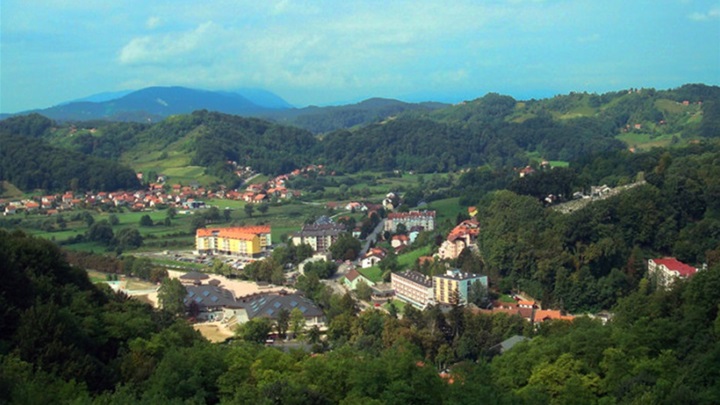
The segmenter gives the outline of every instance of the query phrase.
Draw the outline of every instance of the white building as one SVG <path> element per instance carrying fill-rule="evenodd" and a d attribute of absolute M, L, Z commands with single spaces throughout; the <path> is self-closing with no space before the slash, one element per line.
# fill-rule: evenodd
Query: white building
<path fill-rule="evenodd" d="M 391 284 L 397 298 L 402 300 L 420 309 L 424 309 L 428 304 L 433 302 L 433 279 L 418 272 L 409 270 L 404 272 L 391 274 Z"/>

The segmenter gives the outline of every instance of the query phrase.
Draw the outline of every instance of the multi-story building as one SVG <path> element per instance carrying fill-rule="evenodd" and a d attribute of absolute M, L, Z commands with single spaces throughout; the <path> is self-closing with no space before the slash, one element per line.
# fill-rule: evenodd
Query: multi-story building
<path fill-rule="evenodd" d="M 412 211 L 408 212 L 389 213 L 385 221 L 384 230 L 395 233 L 399 224 L 403 224 L 406 230 L 409 230 L 415 227 L 420 227 L 426 231 L 430 231 L 434 230 L 436 213 L 435 211 Z"/>
<path fill-rule="evenodd" d="M 434 291 L 434 295 L 436 303 L 448 304 L 452 304 L 456 296 L 460 304 L 466 304 L 468 301 L 468 294 L 470 285 L 477 282 L 482 283 L 484 287 L 488 287 L 488 277 L 470 273 L 464 273 L 457 269 L 452 270 L 448 270 L 446 274 L 433 276 Z"/>
<path fill-rule="evenodd" d="M 328 251 L 330 247 L 339 237 L 339 235 L 345 232 L 345 226 L 341 224 L 331 223 L 326 224 L 319 224 L 305 225 L 300 232 L 295 233 L 292 237 L 292 240 L 295 245 L 306 244 L 311 246 L 315 252 L 319 252 L 323 253 Z"/>
<path fill-rule="evenodd" d="M 433 302 L 433 279 L 430 277 L 416 271 L 409 270 L 404 272 L 391 274 L 391 284 L 397 298 L 402 300 L 420 309 L 424 309 L 429 304 Z"/>
<path fill-rule="evenodd" d="M 648 259 L 648 274 L 656 279 L 658 286 L 663 287 L 670 286 L 677 278 L 688 278 L 697 273 L 698 269 L 696 268 L 681 262 L 674 258 L 670 257 L 664 257 L 666 258 Z"/>
<path fill-rule="evenodd" d="M 475 244 L 480 230 L 478 221 L 474 219 L 464 221 L 455 227 L 449 234 L 446 240 L 443 242 L 438 251 L 438 256 L 443 259 L 454 259 L 458 257 L 462 251 L 464 249 Z"/>
<path fill-rule="evenodd" d="M 196 248 L 199 253 L 204 254 L 222 254 L 246 256 L 255 256 L 271 245 L 271 230 L 270 226 L 251 226 L 249 227 L 209 228 L 201 228 L 196 231 Z"/>

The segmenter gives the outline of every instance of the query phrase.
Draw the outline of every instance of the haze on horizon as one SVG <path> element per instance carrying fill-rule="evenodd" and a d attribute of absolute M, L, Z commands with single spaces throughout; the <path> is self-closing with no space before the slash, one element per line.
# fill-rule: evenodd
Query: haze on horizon
<path fill-rule="evenodd" d="M 0 112 L 9 113 L 54 105 L 96 93 L 174 85 L 215 90 L 229 90 L 252 87 L 272 91 L 297 106 L 353 102 L 372 97 L 387 97 L 410 101 L 434 101 L 455 102 L 479 97 L 489 92 L 508 94 L 520 99 L 543 97 L 574 91 L 603 92 L 633 87 L 673 88 L 686 83 L 720 84 L 720 0 L 603 1 L 577 0 L 522 0 L 458 1 L 449 6 L 430 0 L 398 1 L 255 1 L 215 0 L 203 2 L 181 0 L 163 1 L 86 2 L 55 0 L 3 0 L 0 21 Z"/>

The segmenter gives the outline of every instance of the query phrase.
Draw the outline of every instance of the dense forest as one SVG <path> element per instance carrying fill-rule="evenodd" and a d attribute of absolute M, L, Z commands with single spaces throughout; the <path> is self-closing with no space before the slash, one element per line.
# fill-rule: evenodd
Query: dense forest
<path fill-rule="evenodd" d="M 83 270 L 69 265 L 52 242 L 0 230 L 0 251 L 4 280 L 0 287 L 0 403 L 119 403 L 396 404 L 538 403 L 549 404 L 666 403 L 715 404 L 720 398 L 720 325 L 720 268 L 717 264 L 668 290 L 653 290 L 646 280 L 613 308 L 614 316 L 605 326 L 599 321 L 578 317 L 574 322 L 554 321 L 535 328 L 518 316 L 478 314 L 459 305 L 445 313 L 434 307 L 422 313 L 408 308 L 401 320 L 391 313 L 369 310 L 358 315 L 351 297 L 332 296 L 326 312 L 330 323 L 326 339 L 310 333 L 305 339 L 312 343 L 313 354 L 303 351 L 285 351 L 255 343 L 252 327 L 241 329 L 238 340 L 222 345 L 208 343 L 184 321 L 111 290 L 92 286 Z M 501 340 L 520 334 L 532 339 L 501 355 L 494 348 Z M 325 295 L 318 279 L 302 281 L 309 291 Z"/>
<path fill-rule="evenodd" d="M 87 155 L 83 153 L 53 146 L 42 136 L 52 130 L 52 121 L 38 115 L 31 115 L 26 117 L 11 118 L 0 122 L 0 179 L 6 180 L 23 190 L 30 191 L 37 189 L 60 192 L 67 190 L 106 190 L 131 189 L 139 187 L 139 183 L 133 170 L 112 160 Z"/>

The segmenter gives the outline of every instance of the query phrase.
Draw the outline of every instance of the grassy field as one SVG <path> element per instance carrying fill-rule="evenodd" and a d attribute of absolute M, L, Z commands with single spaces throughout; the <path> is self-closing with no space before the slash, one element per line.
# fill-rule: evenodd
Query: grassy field
<path fill-rule="evenodd" d="M 454 198 L 444 199 L 430 202 L 427 209 L 435 210 L 437 211 L 436 218 L 436 223 L 441 224 L 445 221 L 449 221 L 454 224 L 458 214 L 462 212 L 467 214 L 467 208 L 460 205 L 459 202 L 459 197 Z"/>
<path fill-rule="evenodd" d="M 406 254 L 402 254 L 398 256 L 398 262 L 403 268 L 412 267 L 416 263 L 418 258 L 422 256 L 430 255 L 431 250 L 430 245 L 422 248 L 412 251 Z"/>
<path fill-rule="evenodd" d="M 665 147 L 669 146 L 674 135 L 672 134 L 667 134 L 659 136 L 647 133 L 628 132 L 617 136 L 616 138 L 624 142 L 630 147 L 634 147 L 641 150 L 648 150 L 655 147 Z M 681 139 L 680 143 L 684 143 Z M 677 139 L 680 139 L 679 135 Z"/>
<path fill-rule="evenodd" d="M 406 302 L 398 299 L 394 299 L 389 301 L 384 304 L 383 303 L 383 308 L 387 310 L 389 310 L 390 303 L 392 303 L 395 307 L 398 313 L 404 313 L 405 306 L 408 305 Z"/>
<path fill-rule="evenodd" d="M 357 269 L 358 272 L 368 279 L 376 283 L 382 282 L 382 272 L 380 268 L 376 266 L 373 266 L 368 268 Z"/>
<path fill-rule="evenodd" d="M 13 199 L 16 198 L 20 198 L 25 194 L 21 190 L 16 187 L 11 183 L 3 180 L 0 184 L 0 197 Z"/>

